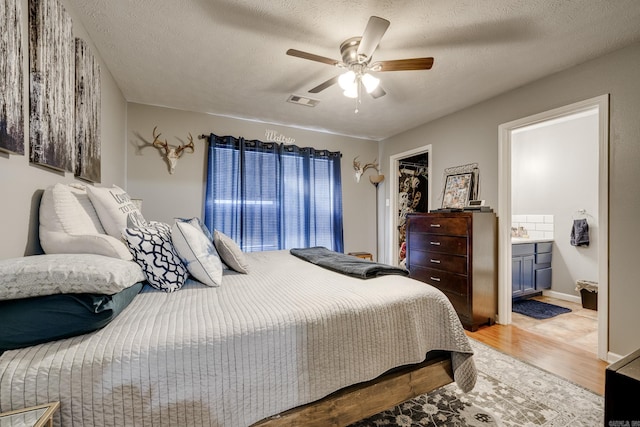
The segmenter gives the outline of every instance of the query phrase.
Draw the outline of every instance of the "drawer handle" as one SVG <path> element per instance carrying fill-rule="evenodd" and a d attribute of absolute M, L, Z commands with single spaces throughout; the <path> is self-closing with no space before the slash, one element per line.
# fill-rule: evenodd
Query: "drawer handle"
<path fill-rule="evenodd" d="M 438 242 L 431 241 L 430 244 L 436 246 L 440 246 L 441 244 L 442 243 Z"/>
<path fill-rule="evenodd" d="M 440 224 L 436 224 L 432 223 L 431 225 L 430 223 L 430 227 L 436 228 L 440 228 L 441 226 Z"/>
<path fill-rule="evenodd" d="M 432 263 L 439 264 L 442 262 L 440 260 L 432 259 L 430 259 L 431 264 Z"/>
<path fill-rule="evenodd" d="M 441 280 L 440 278 L 434 277 L 430 277 L 430 279 L 436 282 L 440 282 Z"/>

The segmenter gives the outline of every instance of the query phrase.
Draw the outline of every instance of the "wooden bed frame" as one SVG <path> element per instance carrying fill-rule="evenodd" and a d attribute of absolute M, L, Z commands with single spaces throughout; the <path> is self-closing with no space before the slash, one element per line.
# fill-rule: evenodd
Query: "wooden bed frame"
<path fill-rule="evenodd" d="M 450 355 L 442 355 L 419 364 L 413 365 L 389 372 L 371 381 L 344 388 L 318 401 L 299 407 L 290 410 L 255 423 L 251 427 L 274 427 L 315 426 L 319 427 L 334 426 L 345 426 L 391 408 L 409 399 L 431 391 L 453 382 L 453 375 Z"/>

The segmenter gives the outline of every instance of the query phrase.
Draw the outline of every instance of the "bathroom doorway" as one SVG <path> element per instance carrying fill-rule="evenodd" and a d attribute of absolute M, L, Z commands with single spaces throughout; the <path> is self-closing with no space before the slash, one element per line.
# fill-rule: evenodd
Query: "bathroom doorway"
<path fill-rule="evenodd" d="M 394 265 L 402 265 L 404 258 L 403 250 L 405 223 L 407 213 L 416 212 L 427 212 L 431 209 L 432 181 L 429 177 L 432 159 L 432 147 L 429 145 L 394 155 L 390 157 L 390 194 L 389 205 L 390 209 L 389 222 L 390 226 L 388 259 L 388 263 Z"/>
<path fill-rule="evenodd" d="M 499 126 L 499 251 L 500 255 L 499 270 L 498 323 L 507 324 L 512 323 L 513 270 L 512 245 L 512 220 L 526 221 L 529 227 L 536 228 L 535 221 L 527 222 L 527 209 L 531 211 L 531 218 L 552 223 L 551 231 L 559 240 L 561 246 L 568 246 L 569 229 L 565 225 L 577 215 L 590 215 L 595 222 L 592 236 L 597 244 L 594 263 L 594 273 L 598 286 L 598 310 L 597 314 L 598 332 L 597 354 L 600 359 L 607 360 L 608 347 L 607 338 L 607 321 L 608 303 L 607 299 L 608 277 L 608 95 L 595 98 L 504 124 Z M 528 200 L 514 195 L 514 190 L 518 191 L 519 185 L 514 183 L 513 179 L 522 176 L 522 167 L 531 167 L 534 180 L 529 176 L 529 184 L 533 181 L 540 184 L 540 192 L 548 191 L 549 187 L 561 193 L 558 185 L 545 184 L 545 168 L 550 167 L 552 162 L 536 162 L 530 151 L 527 155 L 527 162 L 525 166 L 514 161 L 512 156 L 514 152 L 521 152 L 522 148 L 514 145 L 518 140 L 522 140 L 523 132 L 528 129 L 542 129 L 553 123 L 561 123 L 571 117 L 584 117 L 590 115 L 595 117 L 594 133 L 597 133 L 596 153 L 592 153 L 595 158 L 594 178 L 590 191 L 596 194 L 596 200 L 589 206 L 578 206 L 580 197 L 573 198 L 573 205 L 567 205 L 563 210 L 552 204 L 549 209 L 556 209 L 555 214 L 559 217 L 554 219 L 553 212 L 536 211 L 536 204 L 527 204 Z M 581 262 L 580 258 L 589 256 L 575 251 L 567 250 L 568 257 L 575 256 Z M 563 174 L 547 170 L 548 175 L 555 175 L 555 183 Z M 565 289 L 562 293 L 570 294 L 574 291 L 565 283 Z M 550 226 L 541 223 L 541 232 Z M 527 192 L 537 191 L 529 186 Z M 558 275 L 564 274 L 559 267 Z M 554 242 L 554 249 L 560 249 Z M 543 232 L 537 237 L 544 238 Z M 514 212 L 520 216 L 514 217 Z"/>

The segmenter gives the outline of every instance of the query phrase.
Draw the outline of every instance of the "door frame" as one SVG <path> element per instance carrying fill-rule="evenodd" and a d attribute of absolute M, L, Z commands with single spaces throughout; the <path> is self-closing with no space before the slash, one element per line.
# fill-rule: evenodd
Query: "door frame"
<path fill-rule="evenodd" d="M 395 154 L 390 156 L 389 183 L 389 202 L 390 209 L 389 216 L 389 248 L 387 254 L 389 258 L 385 261 L 393 266 L 398 265 L 397 261 L 399 253 L 399 249 L 396 243 L 398 239 L 398 219 L 397 215 L 398 205 L 398 182 L 397 175 L 400 160 L 417 155 L 428 153 L 428 182 L 427 209 L 431 211 L 432 203 L 432 164 L 433 154 L 432 145 L 430 144 L 418 148 Z"/>
<path fill-rule="evenodd" d="M 599 147 L 598 160 L 598 294 L 598 359 L 608 360 L 608 321 L 609 239 L 609 216 L 609 95 L 606 94 L 499 125 L 499 174 L 498 178 L 499 218 L 504 219 L 499 222 L 499 256 L 498 315 L 497 322 L 501 324 L 512 324 L 511 271 L 511 174 L 511 133 L 516 129 L 597 108 L 599 125 L 598 132 Z"/>

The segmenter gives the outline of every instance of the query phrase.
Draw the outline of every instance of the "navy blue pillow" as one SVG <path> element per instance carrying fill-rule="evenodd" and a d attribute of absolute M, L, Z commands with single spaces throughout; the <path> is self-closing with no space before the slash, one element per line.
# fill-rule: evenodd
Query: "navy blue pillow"
<path fill-rule="evenodd" d="M 60 294 L 13 300 L 0 301 L 0 352 L 29 346 L 88 333 L 104 327 L 126 308 L 143 287 L 143 283 L 138 283 L 113 295 L 87 294 Z"/>

